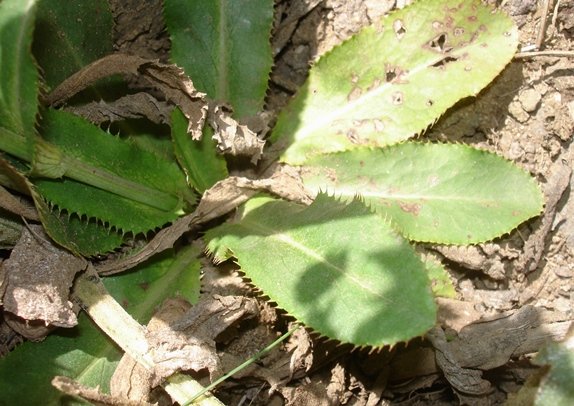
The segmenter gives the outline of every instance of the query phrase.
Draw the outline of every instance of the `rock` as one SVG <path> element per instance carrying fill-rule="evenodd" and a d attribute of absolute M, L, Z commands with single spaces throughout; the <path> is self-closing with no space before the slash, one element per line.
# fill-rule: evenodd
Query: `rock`
<path fill-rule="evenodd" d="M 529 117 L 528 113 L 524 110 L 521 104 L 517 101 L 512 101 L 514 102 L 511 102 L 508 108 L 509 113 L 519 122 L 522 123 L 526 122 L 529 118 Z"/>
<path fill-rule="evenodd" d="M 533 89 L 527 89 L 520 93 L 518 99 L 523 108 L 525 112 L 530 113 L 534 112 L 538 107 L 540 103 L 541 99 L 541 94 L 537 90 Z"/>

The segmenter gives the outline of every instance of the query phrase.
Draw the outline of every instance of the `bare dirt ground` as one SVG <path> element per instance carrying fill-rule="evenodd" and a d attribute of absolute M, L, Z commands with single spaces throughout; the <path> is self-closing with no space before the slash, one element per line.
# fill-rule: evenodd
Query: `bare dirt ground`
<path fill-rule="evenodd" d="M 393 348 L 355 349 L 319 339 L 303 329 L 298 330 L 285 345 L 223 384 L 214 393 L 227 405 L 450 405 L 454 404 L 493 405 L 517 398 L 515 394 L 537 376 L 539 368 L 531 363 L 532 356 L 547 340 L 562 338 L 574 316 L 574 199 L 570 198 L 574 155 L 572 140 L 574 133 L 574 59 L 561 56 L 531 56 L 514 59 L 498 78 L 476 98 L 462 101 L 448 112 L 422 139 L 466 143 L 495 152 L 516 162 L 538 179 L 546 196 L 545 213 L 492 243 L 468 247 L 424 246 L 417 247 L 439 258 L 448 269 L 457 291 L 457 299 L 439 299 L 439 325 L 425 337 Z M 276 0 L 276 21 L 272 42 L 275 59 L 266 108 L 273 113 L 285 105 L 305 79 L 309 67 L 319 56 L 395 7 L 404 7 L 404 0 Z M 219 338 L 218 349 L 224 368 L 231 368 L 266 346 L 287 330 L 291 320 L 278 313 L 243 281 L 228 263 L 217 268 L 206 261 L 204 269 L 204 291 L 257 297 L 260 310 L 258 318 L 245 321 L 229 337 Z M 161 19 L 160 1 L 111 0 L 116 20 L 116 49 L 149 58 L 166 60 L 170 44 Z M 522 48 L 540 41 L 542 50 L 574 51 L 574 0 L 555 1 L 546 16 L 547 30 L 541 30 L 545 3 L 532 0 L 507 0 L 501 6 L 518 24 Z"/>

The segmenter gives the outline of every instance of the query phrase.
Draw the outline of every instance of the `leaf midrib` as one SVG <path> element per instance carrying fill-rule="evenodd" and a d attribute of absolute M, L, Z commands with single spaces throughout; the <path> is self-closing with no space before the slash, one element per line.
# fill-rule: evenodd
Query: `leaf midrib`
<path fill-rule="evenodd" d="M 329 268 L 335 271 L 361 288 L 382 300 L 386 301 L 386 298 L 379 292 L 372 289 L 370 285 L 364 283 L 351 275 L 342 268 L 337 265 L 330 262 L 322 255 L 311 248 L 309 248 L 293 239 L 292 237 L 285 233 L 268 227 L 262 224 L 247 220 L 241 222 L 240 226 L 245 228 L 249 231 L 254 231 L 258 233 L 274 239 L 280 242 L 284 243 L 301 252 L 307 256 L 324 264 Z"/>

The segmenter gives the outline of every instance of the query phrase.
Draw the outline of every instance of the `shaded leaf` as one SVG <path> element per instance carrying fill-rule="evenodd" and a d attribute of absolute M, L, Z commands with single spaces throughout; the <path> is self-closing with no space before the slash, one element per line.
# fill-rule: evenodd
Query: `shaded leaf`
<path fill-rule="evenodd" d="M 69 213 L 96 219 L 109 227 L 114 227 L 125 232 L 140 233 L 163 225 L 177 218 L 184 204 L 184 199 L 193 201 L 194 197 L 188 189 L 183 173 L 174 162 L 167 161 L 130 143 L 106 133 L 82 119 L 62 111 L 47 110 L 43 116 L 42 128 L 45 139 L 58 148 L 63 158 L 60 165 L 66 176 L 78 178 L 74 171 L 87 171 L 89 178 L 79 179 L 92 185 L 69 179 L 38 179 L 34 181 L 39 193 L 60 209 L 65 209 Z M 73 167 L 70 159 L 74 159 L 79 168 Z M 92 169 L 88 171 L 84 169 L 87 164 Z"/>
<path fill-rule="evenodd" d="M 104 0 L 76 1 L 72 2 L 65 0 L 43 0 L 39 2 L 34 40 L 33 51 L 42 69 L 43 77 L 49 88 L 54 88 L 68 77 L 88 64 L 104 56 L 113 52 L 112 30 L 113 20 L 108 1 Z"/>
<path fill-rule="evenodd" d="M 435 122 L 447 109 L 462 98 L 475 95 L 495 77 L 511 59 L 517 47 L 517 31 L 510 19 L 482 5 L 479 1 L 439 0 L 422 0 L 392 13 L 378 23 L 365 29 L 320 59 L 310 72 L 309 78 L 289 106 L 280 114 L 271 140 L 279 141 L 287 147 L 281 159 L 292 164 L 299 164 L 313 154 L 346 150 L 362 146 L 382 146 L 401 141 L 420 133 Z"/>
<path fill-rule="evenodd" d="M 381 149 L 363 149 L 314 157 L 307 162 L 303 176 L 305 185 L 314 192 L 328 191 L 349 200 L 360 193 L 367 204 L 383 216 L 390 219 L 402 234 L 413 240 L 460 244 L 481 242 L 495 238 L 510 231 L 524 221 L 539 214 L 542 209 L 543 197 L 536 182 L 525 172 L 506 160 L 494 154 L 463 145 L 447 144 L 404 143 Z"/>
<path fill-rule="evenodd" d="M 99 385 L 105 392 L 109 392 L 109 380 L 121 356 L 117 348 L 85 315 L 81 314 L 79 318 L 79 325 L 72 329 L 58 330 L 41 343 L 24 343 L 0 361 L 0 382 L 11 382 L 0 391 L 0 404 L 21 404 L 25 392 L 27 404 L 62 405 L 62 395 L 51 386 L 50 382 L 54 375 L 64 375 L 75 379 L 82 383 L 92 387 Z M 112 295 L 140 322 L 146 323 L 155 309 L 163 300 L 176 292 L 194 303 L 199 294 L 199 262 L 196 257 L 200 253 L 193 248 L 188 248 L 175 257 L 171 253 L 139 267 L 137 272 L 106 278 L 104 282 Z"/>
<path fill-rule="evenodd" d="M 359 201 L 355 200 L 347 205 L 321 193 L 310 207 L 263 197 L 251 199 L 245 206 L 245 212 L 237 224 L 228 224 L 209 231 L 206 235 L 209 250 L 219 261 L 233 255 L 249 279 L 283 309 L 324 336 L 361 346 L 365 345 L 380 346 L 400 342 L 422 334 L 435 324 L 435 309 L 424 265 L 407 242 L 393 232 L 387 223 L 371 212 Z"/>
<path fill-rule="evenodd" d="M 181 0 L 165 0 L 164 5 L 164 13 L 167 27 L 171 37 L 171 60 L 183 68 L 192 79 L 199 90 L 207 93 L 210 98 L 229 102 L 239 118 L 252 115 L 262 109 L 272 62 L 271 44 L 269 39 L 273 18 L 273 0 L 265 0 L 185 1 Z"/>
<path fill-rule="evenodd" d="M 216 182 L 226 178 L 228 174 L 225 159 L 217 152 L 216 145 L 211 136 L 212 130 L 205 126 L 203 130 L 204 135 L 201 139 L 195 142 L 187 132 L 187 120 L 180 110 L 176 108 L 172 113 L 171 118 L 172 119 L 171 130 L 175 153 L 178 161 L 183 169 L 186 175 L 188 183 L 196 190 L 201 193 L 213 186 Z"/>
<path fill-rule="evenodd" d="M 77 214 L 69 214 L 51 206 L 43 198 L 34 192 L 33 195 L 41 220 L 46 232 L 55 242 L 69 250 L 75 254 L 90 257 L 110 252 L 119 247 L 124 241 L 124 236 L 122 232 L 117 230 L 113 230 L 94 219 L 81 219 Z"/>
<path fill-rule="evenodd" d="M 1 57 L 0 70 L 0 148 L 21 158 L 32 157 L 32 144 L 24 141 L 33 139 L 35 132 L 34 128 L 38 106 L 38 74 L 34 60 L 31 54 L 31 48 L 36 6 L 36 0 L 5 0 L 0 3 L 0 53 Z M 9 137 L 9 133 L 16 138 Z"/>

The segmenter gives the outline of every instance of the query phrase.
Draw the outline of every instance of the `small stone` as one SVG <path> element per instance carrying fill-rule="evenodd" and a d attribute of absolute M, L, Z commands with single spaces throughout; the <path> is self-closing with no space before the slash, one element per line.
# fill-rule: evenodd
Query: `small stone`
<path fill-rule="evenodd" d="M 525 91 L 521 92 L 518 99 L 523 108 L 527 113 L 531 113 L 535 111 L 538 107 L 540 103 L 541 99 L 541 94 L 537 90 L 533 89 L 526 89 Z"/>
<path fill-rule="evenodd" d="M 511 102 L 508 108 L 509 113 L 519 122 L 522 123 L 526 122 L 529 118 L 529 116 L 518 101 L 515 101 Z"/>
<path fill-rule="evenodd" d="M 572 121 L 574 121 L 574 100 L 572 101 L 571 101 L 567 104 L 567 108 Z"/>

